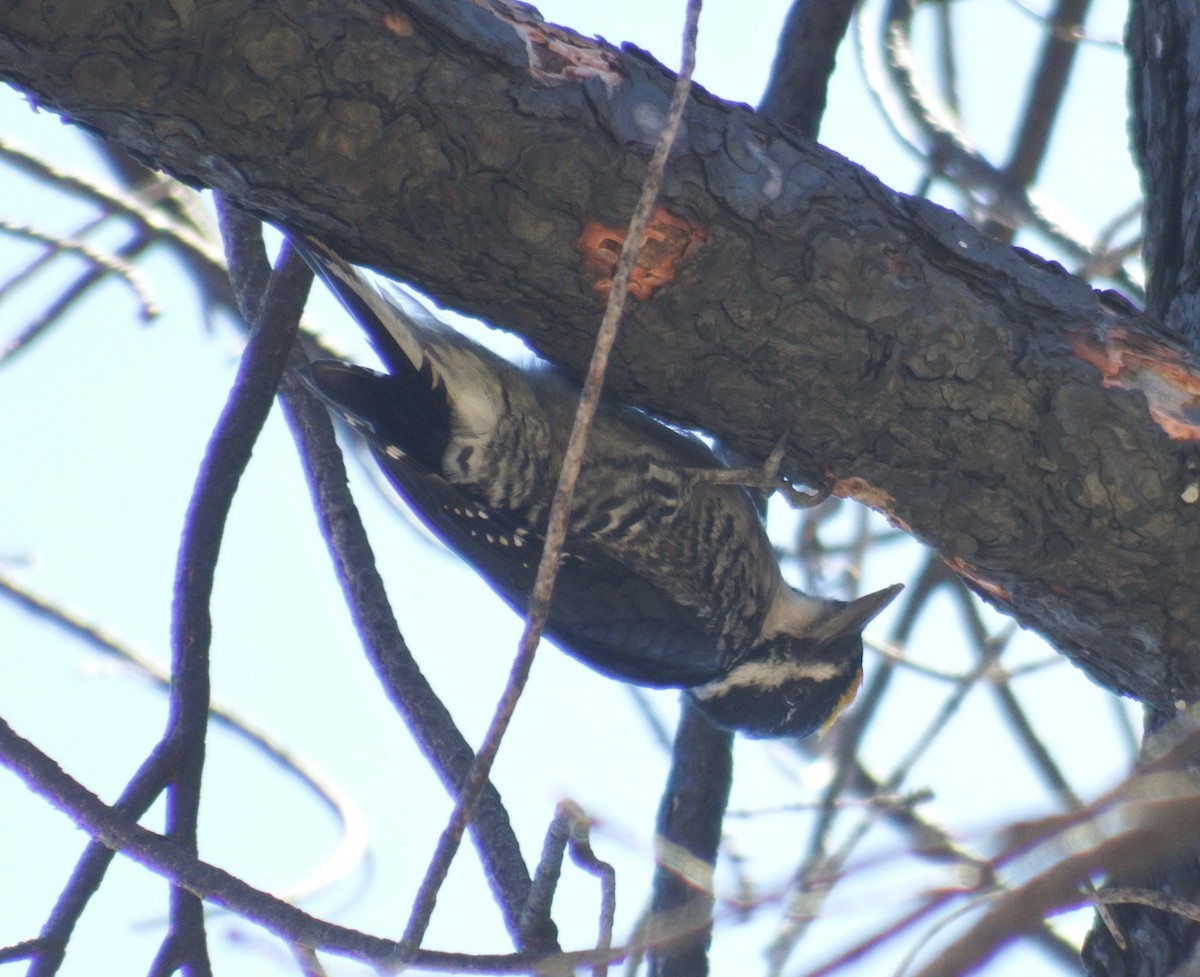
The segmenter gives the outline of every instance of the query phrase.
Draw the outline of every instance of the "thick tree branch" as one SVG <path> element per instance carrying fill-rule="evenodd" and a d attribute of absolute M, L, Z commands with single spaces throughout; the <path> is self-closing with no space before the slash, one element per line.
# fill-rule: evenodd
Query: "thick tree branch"
<path fill-rule="evenodd" d="M 1144 229 L 1148 308 L 1194 349 L 1200 348 L 1197 312 L 1200 306 L 1200 250 L 1197 246 L 1197 222 L 1200 212 L 1200 28 L 1197 6 L 1187 0 L 1139 0 L 1133 3 L 1127 38 L 1133 111 L 1132 135 L 1145 191 Z M 1098 977 L 1158 977 L 1195 970 L 1200 928 L 1192 918 L 1151 905 L 1134 904 L 1111 907 L 1110 914 L 1125 945 L 1098 919 L 1083 949 L 1087 972 Z M 1152 888 L 1170 899 L 1194 902 L 1200 895 L 1200 858 L 1194 848 L 1160 864 L 1141 862 L 1109 875 L 1108 885 Z M 1171 718 L 1169 706 L 1148 709 L 1147 730 L 1155 730 Z M 1184 760 L 1193 779 L 1200 770 L 1200 754 L 1194 752 Z"/>
<path fill-rule="evenodd" d="M 1145 197 L 1145 258 L 1148 269 L 1147 307 L 1195 348 L 1200 347 L 1200 240 L 1200 58 L 1196 54 L 1200 36 L 1200 21 L 1195 4 L 1184 0 L 1136 0 L 1131 5 L 1127 44 L 1131 63 L 1130 84 L 1133 107 L 1132 142 L 1142 174 Z"/>
<path fill-rule="evenodd" d="M 653 410 L 707 429 L 746 453 L 763 453 L 786 430 L 796 470 L 874 506 L 937 548 L 976 589 L 1046 635 L 1105 684 L 1168 707 L 1198 694 L 1200 595 L 1185 570 L 1200 543 L 1191 404 L 1200 384 L 1196 363 L 1129 306 L 1017 250 L 998 246 L 940 208 L 896 194 L 844 159 L 778 131 L 750 111 L 695 93 L 664 186 L 656 264 L 643 265 L 641 295 L 614 360 L 613 386 Z M 544 352 L 576 370 L 586 360 L 616 226 L 631 206 L 669 95 L 670 73 L 644 56 L 527 22 L 528 12 L 447 0 L 344 4 L 228 0 L 153 19 L 128 0 L 80 5 L 22 4 L 0 17 L 0 71 L 39 100 L 187 180 L 211 185 L 280 224 L 316 232 L 352 257 L 415 282 L 443 301 L 522 331 Z"/>

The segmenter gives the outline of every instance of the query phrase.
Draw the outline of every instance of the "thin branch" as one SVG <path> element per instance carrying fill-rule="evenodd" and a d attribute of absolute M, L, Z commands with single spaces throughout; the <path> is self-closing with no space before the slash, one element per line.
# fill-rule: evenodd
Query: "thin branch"
<path fill-rule="evenodd" d="M 526 624 L 509 679 L 467 779 L 462 786 L 456 807 L 435 851 L 417 895 L 402 943 L 408 949 L 419 947 L 430 920 L 438 892 L 444 880 L 529 675 L 546 618 L 569 517 L 574 490 L 591 425 L 600 396 L 609 355 L 615 339 L 635 263 L 658 194 L 669 152 L 674 142 L 690 89 L 701 0 L 689 0 L 685 19 L 683 63 L 675 85 L 664 126 L 648 166 L 641 193 L 628 228 L 585 380 L 550 512 L 543 551 L 535 579 Z"/>
<path fill-rule="evenodd" d="M 569 841 L 569 851 L 573 862 L 581 869 L 597 878 L 600 884 L 600 904 L 598 918 L 597 952 L 603 956 L 611 952 L 616 907 L 616 875 L 613 866 L 597 857 L 590 844 L 590 834 L 587 822 L 578 816 Z M 606 977 L 608 960 L 598 960 L 593 970 L 594 977 Z"/>
<path fill-rule="evenodd" d="M 159 310 L 151 294 L 135 268 L 114 253 L 103 251 L 75 238 L 55 235 L 26 225 L 0 220 L 0 231 L 11 236 L 33 241 L 48 246 L 54 254 L 75 254 L 83 258 L 96 270 L 105 274 L 112 275 L 125 282 L 139 303 L 139 316 L 144 323 L 159 315 Z"/>
<path fill-rule="evenodd" d="M 263 928 L 293 946 L 331 952 L 381 969 L 397 960 L 402 944 L 321 920 L 184 851 L 179 845 L 123 816 L 64 772 L 52 758 L 21 737 L 0 717 L 0 760 L 36 793 L 109 848 L 114 849 L 178 886 Z M 419 950 L 409 960 L 414 967 L 438 972 L 484 974 L 550 974 L 605 962 L 618 962 L 645 947 L 645 943 L 634 942 L 603 952 L 593 949 L 563 953 L 467 954 Z M 685 912 L 663 921 L 667 934 L 685 933 L 695 923 Z M 26 956 L 32 940 L 11 951 L 19 958 Z"/>
<path fill-rule="evenodd" d="M 816 139 L 826 106 L 828 86 L 834 70 L 836 53 L 846 32 L 857 0 L 794 0 L 780 33 L 768 85 L 758 107 L 759 114 L 777 123 L 790 126 L 807 138 Z"/>
<path fill-rule="evenodd" d="M 1041 55 L 1034 78 L 1028 87 L 1021 125 L 1008 162 L 1003 172 L 1007 185 L 1012 188 L 1029 188 L 1033 186 L 1046 154 L 1056 118 L 1064 99 L 1070 73 L 1078 50 L 1082 27 L 1091 0 L 1059 0 L 1051 19 L 1052 28 L 1045 33 Z M 1015 235 L 1015 226 L 998 221 L 989 221 L 983 229 L 1000 240 L 1010 242 Z M 1094 265 L 1096 256 L 1090 254 L 1084 261 L 1084 265 Z"/>
<path fill-rule="evenodd" d="M 961 112 L 956 54 L 957 47 L 954 36 L 952 0 L 934 0 L 933 12 L 937 22 L 937 53 L 938 81 L 946 103 L 955 117 L 959 116 Z"/>
<path fill-rule="evenodd" d="M 292 374 L 282 387 L 283 414 L 296 442 L 322 534 L 330 551 L 334 568 L 366 654 L 386 694 L 450 795 L 455 797 L 475 758 L 472 750 L 414 660 L 399 631 L 367 537 L 347 485 L 347 475 L 328 412 Z M 525 952 L 549 953 L 558 950 L 553 926 L 536 932 L 521 930 L 520 919 L 530 888 L 529 874 L 501 798 L 489 780 L 469 825 L 488 881 L 514 943 Z"/>
<path fill-rule="evenodd" d="M 289 899 L 303 899 L 347 875 L 353 866 L 361 862 L 366 854 L 369 834 L 365 815 L 353 798 L 311 761 L 294 755 L 268 732 L 253 725 L 229 707 L 210 701 L 210 716 L 215 724 L 227 729 L 307 787 L 331 812 L 338 823 L 340 837 L 335 847 L 309 875 L 279 896 Z M 79 616 L 51 602 L 0 572 L 0 593 L 28 613 L 61 629 L 96 652 L 131 666 L 137 674 L 162 692 L 170 691 L 170 673 L 150 658 L 107 634 L 98 626 L 85 621 Z"/>
<path fill-rule="evenodd" d="M 61 236 L 36 232 L 35 236 L 55 248 L 29 263 L 0 288 L 0 301 L 16 286 L 31 278 L 60 252 L 59 241 L 84 241 L 85 236 L 119 218 L 129 218 L 134 224 L 134 236 L 113 250 L 119 263 L 107 268 L 109 256 L 102 252 L 105 264 L 92 263 L 72 281 L 59 287 L 53 302 L 0 347 L 0 364 L 6 364 L 26 349 L 71 307 L 114 270 L 130 282 L 143 306 L 143 319 L 154 313 L 148 294 L 127 263 L 156 243 L 165 243 L 173 249 L 198 282 L 204 307 L 235 309 L 223 255 L 210 232 L 207 214 L 200 210 L 198 193 L 137 163 L 113 144 L 96 139 L 96 150 L 133 189 L 125 193 L 111 190 L 81 174 L 65 171 L 0 137 L 0 161 L 33 179 L 102 209 L 102 214 L 86 222 L 72 235 Z"/>
<path fill-rule="evenodd" d="M 318 919 L 222 870 L 200 860 L 168 838 L 145 829 L 104 802 L 64 772 L 53 759 L 13 731 L 5 721 L 0 718 L 0 758 L 27 786 L 107 847 L 121 853 L 180 887 L 232 912 L 295 945 L 321 949 L 367 963 L 380 964 L 394 957 L 399 944 Z M 485 973 L 529 973 L 540 957 L 514 954 L 473 956 L 422 951 L 414 959 L 414 964 L 427 969 Z"/>
<path fill-rule="evenodd" d="M 28 977 L 45 977 L 57 973 L 63 961 L 68 942 L 76 924 L 88 902 L 100 886 L 115 852 L 94 838 L 76 865 L 41 931 L 42 951 L 30 969 Z M 176 766 L 176 757 L 169 741 L 164 738 L 156 746 L 124 788 L 113 810 L 114 815 L 135 820 L 143 815 L 166 787 Z"/>
<path fill-rule="evenodd" d="M 989 683 L 994 697 L 1010 729 L 1027 756 L 1034 770 L 1066 811 L 1080 810 L 1083 804 L 1063 773 L 1059 765 L 1035 730 L 1027 714 L 1007 680 L 997 680 Z M 988 642 L 980 613 L 978 599 L 956 578 L 954 589 L 967 630 L 973 636 L 976 651 L 982 661 L 996 662 L 999 650 L 996 642 Z"/>
<path fill-rule="evenodd" d="M 1050 205 L 1023 185 L 1013 185 L 1004 170 L 990 162 L 975 148 L 952 111 L 936 96 L 919 71 L 911 43 L 912 22 L 916 0 L 889 0 L 882 23 L 883 45 L 886 51 L 885 67 L 892 80 L 891 90 L 920 134 L 919 139 L 907 134 L 900 138 L 937 172 L 968 193 L 984 193 L 988 218 L 1015 227 L 1032 226 L 1076 261 L 1087 262 L 1094 258 L 1093 247 L 1060 216 L 1052 213 Z M 892 98 L 884 95 L 878 73 L 869 73 L 869 82 L 890 123 L 898 127 L 898 111 Z M 1142 288 L 1120 267 L 1114 279 L 1138 301 L 1143 298 Z M 865 39 L 865 33 L 860 31 L 860 45 Z"/>
<path fill-rule="evenodd" d="M 606 955 L 611 951 L 615 906 L 615 872 L 611 865 L 596 857 L 590 845 L 590 821 L 575 802 L 565 801 L 559 804 L 545 839 L 541 858 L 531 886 L 529 899 L 522 917 L 522 928 L 536 930 L 550 923 L 552 903 L 560 876 L 564 854 L 568 849 L 575 864 L 600 880 L 601 896 L 596 950 L 598 954 Z M 594 968 L 594 977 L 606 977 L 608 959 L 598 959 Z"/>
<path fill-rule="evenodd" d="M 1045 36 L 1037 69 L 1032 83 L 1029 87 L 1020 130 L 1005 171 L 1006 176 L 1012 186 L 1029 186 L 1034 183 L 1046 153 L 1057 116 L 1063 102 L 1071 70 L 1075 60 L 1091 0 L 1058 0 Z"/>
<path fill-rule="evenodd" d="M 36 180 L 48 182 L 60 190 L 69 191 L 98 206 L 111 215 L 121 215 L 131 218 L 146 229 L 164 238 L 171 239 L 191 253 L 206 260 L 214 271 L 224 273 L 225 261 L 220 248 L 177 219 L 164 214 L 148 205 L 144 195 L 115 192 L 102 187 L 86 176 L 58 168 L 7 140 L 0 138 L 0 159 L 26 173 Z"/>
<path fill-rule="evenodd" d="M 892 680 L 894 667 L 886 660 L 876 671 L 850 714 L 842 718 L 831 732 L 836 738 L 836 750 L 841 758 L 835 767 L 836 773 L 822 796 L 820 815 L 814 828 L 803 863 L 793 875 L 793 894 L 778 931 L 767 948 L 768 974 L 779 974 L 816 915 L 813 910 L 831 890 L 840 866 L 849 855 L 850 847 L 844 847 L 841 856 L 829 856 L 825 840 L 831 835 L 839 808 L 838 799 L 851 783 L 859 767 L 851 761 L 865 732 Z M 936 554 L 929 553 L 921 570 L 908 587 L 891 638 L 892 643 L 902 646 L 915 626 L 920 612 L 934 591 L 948 581 L 948 572 Z M 895 794 L 903 780 L 894 773 L 885 783 L 878 785 L 883 793 Z M 871 823 L 868 819 L 859 828 Z"/>
<path fill-rule="evenodd" d="M 1200 797 L 1189 764 L 1200 742 L 1200 728 L 1195 715 L 1185 714 L 1149 742 L 1142 767 L 1120 785 L 1078 813 L 1049 818 L 1011 829 L 1005 850 L 991 862 L 996 868 L 1007 865 L 1015 872 L 1027 866 L 1028 879 L 995 899 L 990 909 L 920 972 L 920 977 L 949 977 L 971 970 L 1014 935 L 1040 927 L 1045 916 L 1079 905 L 1088 898 L 1109 902 L 1102 893 L 1081 897 L 1080 887 L 1099 871 L 1115 877 L 1137 866 L 1160 863 L 1173 854 L 1193 848 L 1200 836 Z"/>
<path fill-rule="evenodd" d="M 167 835 L 187 852 L 197 851 L 197 826 L 210 694 L 208 651 L 211 638 L 210 598 L 226 519 L 239 482 L 267 416 L 294 341 L 311 276 L 303 261 L 286 246 L 261 304 L 239 292 L 244 314 L 255 323 L 227 404 L 210 440 L 189 506 L 177 560 L 172 622 L 172 680 L 167 737 L 178 761 L 167 790 Z M 171 890 L 171 927 L 152 972 L 168 973 L 182 965 L 186 972 L 201 977 L 212 972 L 207 953 L 201 902 L 191 893 L 177 887 Z M 227 240 L 253 233 L 246 218 L 225 208 L 222 227 Z"/>
<path fill-rule="evenodd" d="M 44 952 L 44 946 L 41 939 L 32 939 L 23 941 L 0 948 L 0 964 L 23 960 L 35 959 Z"/>
<path fill-rule="evenodd" d="M 1086 30 L 1082 23 L 1075 25 L 1073 30 L 1069 33 L 1043 12 L 1043 8 L 1036 8 L 1023 0 L 1007 0 L 1009 5 L 1038 25 L 1043 30 L 1059 34 L 1064 39 L 1076 39 L 1079 43 L 1107 49 L 1119 55 L 1124 52 L 1124 43 L 1122 37 L 1097 33 Z"/>
<path fill-rule="evenodd" d="M 701 977 L 708 973 L 707 949 L 710 940 L 713 899 L 712 874 L 721 838 L 722 823 L 732 783 L 732 732 L 716 727 L 684 696 L 668 781 L 660 803 L 657 822 L 658 863 L 655 874 L 651 916 L 644 930 L 650 947 L 651 977 Z M 687 911 L 694 922 L 691 929 L 673 939 L 664 939 L 656 922 L 678 911 Z"/>

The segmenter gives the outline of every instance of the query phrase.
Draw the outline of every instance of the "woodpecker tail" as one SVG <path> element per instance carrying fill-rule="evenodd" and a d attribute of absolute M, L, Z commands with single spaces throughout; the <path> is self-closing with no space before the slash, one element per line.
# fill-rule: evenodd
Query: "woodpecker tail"
<path fill-rule="evenodd" d="M 471 446 L 491 436 L 506 408 L 501 379 L 514 368 L 489 350 L 469 342 L 400 290 L 391 289 L 385 294 L 361 276 L 351 265 L 315 238 L 292 239 L 299 252 L 366 333 L 391 377 L 374 379 L 370 371 L 337 369 L 331 365 L 314 366 L 313 377 L 319 392 L 338 407 L 360 414 L 356 407 L 366 401 L 376 408 L 389 397 L 395 398 L 385 414 L 397 423 L 385 437 L 399 449 L 415 454 L 434 470 L 441 470 L 442 453 L 452 444 Z"/>
<path fill-rule="evenodd" d="M 406 375 L 425 367 L 427 342 L 421 340 L 421 332 L 445 334 L 446 328 L 416 301 L 398 290 L 393 290 L 386 296 L 366 280 L 348 263 L 315 237 L 292 238 L 293 245 L 318 276 L 323 280 L 346 310 L 366 331 L 373 347 L 390 372 Z"/>

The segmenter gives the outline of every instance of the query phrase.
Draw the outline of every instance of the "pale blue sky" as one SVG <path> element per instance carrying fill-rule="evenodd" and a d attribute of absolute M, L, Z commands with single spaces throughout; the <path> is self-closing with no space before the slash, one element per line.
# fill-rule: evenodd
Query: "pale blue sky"
<path fill-rule="evenodd" d="M 197 318 L 192 287 L 169 260 L 157 254 L 138 266 L 165 312 L 147 327 L 126 287 L 111 282 L 0 376 L 0 485 L 3 569 L 165 662 L 174 554 L 194 475 L 235 369 L 241 338 L 227 323 L 207 332 Z M 286 432 L 276 414 L 268 427 L 236 503 L 218 576 L 213 656 L 214 694 L 330 773 L 361 805 L 372 833 L 373 872 L 305 906 L 380 934 L 397 934 L 450 805 L 375 685 L 341 604 Z M 642 908 L 650 875 L 653 819 L 667 765 L 624 689 L 545 647 L 494 773 L 529 857 L 536 853 L 557 799 L 570 796 L 600 820 L 596 848 L 619 868 L 619 934 L 627 933 Z M 158 693 L 0 601 L 0 714 L 106 799 L 112 799 L 162 730 L 165 702 Z M 354 485 L 406 638 L 470 740 L 478 742 L 504 681 L 521 625 L 491 593 L 444 552 L 417 540 L 363 477 Z M 212 738 L 202 830 L 204 856 L 266 888 L 285 890 L 313 870 L 335 837 L 322 807 L 220 730 Z M 1010 819 L 1054 810 L 1013 749 L 988 696 L 979 689 L 909 782 L 936 790 L 928 812 L 972 841 Z M 1043 187 L 1083 225 L 1095 228 L 1136 198 L 1137 181 L 1125 156 L 1120 55 L 1088 49 Z M 0 945 L 35 935 L 82 845 L 83 834 L 0 771 Z M 972 52 L 963 98 L 975 143 L 996 157 L 1006 152 L 1034 40 L 1031 21 L 1013 4 L 957 3 Z M 1020 678 L 1014 685 L 1082 794 L 1094 794 L 1121 776 L 1125 761 L 1104 694 L 1068 665 Z M 64 975 L 143 972 L 161 934 L 164 883 L 120 859 L 82 925 Z M 720 97 L 754 103 L 765 81 L 785 3 L 708 0 L 701 23 L 698 80 Z M 861 853 L 874 861 L 842 889 L 795 961 L 813 966 L 935 877 L 877 829 Z M 885 133 L 849 52 L 842 53 L 822 140 L 902 192 L 914 188 L 919 170 Z M 659 0 L 562 1 L 540 5 L 548 19 L 648 49 L 670 66 L 677 65 L 680 5 Z M 426 942 L 430 947 L 491 952 L 508 944 L 468 847 L 453 871 Z M 820 764 L 803 765 L 782 745 L 738 743 L 734 808 L 807 803 L 827 772 Z M 865 749 L 879 769 L 907 750 L 936 706 L 941 686 L 902 672 Z M 757 883 L 783 885 L 807 842 L 796 816 L 768 816 L 728 825 Z M 11 93 L 0 95 L 0 132 L 69 168 L 95 173 L 90 151 L 74 130 Z M 213 921 L 218 974 L 269 975 L 296 972 L 277 940 L 234 920 Z M 70 234 L 88 212 L 5 173 L 4 218 Z M 716 974 L 751 973 L 780 910 L 769 904 L 751 925 L 724 921 L 717 936 Z M 943 669 L 970 666 L 947 606 L 928 617 L 911 644 L 914 655 Z M 558 915 L 565 947 L 592 941 L 595 883 L 567 870 Z M 45 279 L 0 306 L 0 337 L 11 335 L 54 289 Z M 914 547 L 869 564 L 864 590 L 905 579 L 918 560 Z M 987 968 L 988 977 L 1054 973 L 1041 958 L 1018 949 Z M 322 295 L 310 308 L 317 321 L 362 349 L 332 302 Z M 37 252 L 0 236 L 0 280 Z M 1100 32 L 1119 36 L 1122 4 L 1102 0 L 1093 20 Z M 884 974 L 899 958 L 889 951 L 846 973 Z M 1012 653 L 1030 661 L 1048 654 L 1036 637 L 1022 635 Z M 674 721 L 674 695 L 652 696 L 664 720 Z M 328 957 L 331 974 L 363 971 Z M 886 634 L 889 614 L 872 631 Z"/>

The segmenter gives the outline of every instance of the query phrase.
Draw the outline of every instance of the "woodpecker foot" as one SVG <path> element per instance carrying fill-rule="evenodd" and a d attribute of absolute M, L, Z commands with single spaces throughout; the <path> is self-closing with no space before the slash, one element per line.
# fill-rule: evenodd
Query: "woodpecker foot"
<path fill-rule="evenodd" d="M 779 470 L 784 457 L 787 438 L 786 433 L 779 441 L 761 466 L 732 469 L 693 469 L 688 472 L 698 480 L 716 484 L 733 485 L 768 492 L 779 491 L 793 508 L 810 508 L 826 500 L 831 494 L 830 487 L 822 487 L 814 491 L 804 491 L 795 487 Z"/>

